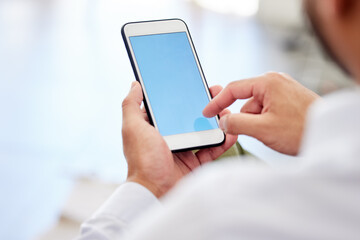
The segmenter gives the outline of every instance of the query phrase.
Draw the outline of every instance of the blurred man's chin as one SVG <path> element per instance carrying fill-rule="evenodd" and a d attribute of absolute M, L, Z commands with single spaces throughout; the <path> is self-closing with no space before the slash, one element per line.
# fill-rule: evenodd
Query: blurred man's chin
<path fill-rule="evenodd" d="M 342 70 L 345 74 L 350 75 L 352 75 L 351 74 L 346 67 L 335 54 L 329 43 L 324 35 L 325 35 L 321 30 L 321 25 L 317 11 L 316 6 L 315 7 L 316 3 L 317 0 L 305 0 L 304 3 L 305 10 L 309 20 L 312 26 L 313 31 L 315 35 L 319 41 L 326 55 L 330 57 L 332 61 L 334 61 Z"/>

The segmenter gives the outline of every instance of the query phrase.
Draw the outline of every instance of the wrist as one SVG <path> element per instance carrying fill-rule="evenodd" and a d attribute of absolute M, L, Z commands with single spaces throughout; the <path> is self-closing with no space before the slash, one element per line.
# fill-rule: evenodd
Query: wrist
<path fill-rule="evenodd" d="M 134 182 L 139 184 L 146 188 L 151 192 L 158 198 L 160 198 L 163 194 L 164 196 L 165 191 L 160 190 L 160 188 L 146 180 L 142 179 L 142 178 L 130 176 L 130 177 L 127 178 L 127 182 Z"/>

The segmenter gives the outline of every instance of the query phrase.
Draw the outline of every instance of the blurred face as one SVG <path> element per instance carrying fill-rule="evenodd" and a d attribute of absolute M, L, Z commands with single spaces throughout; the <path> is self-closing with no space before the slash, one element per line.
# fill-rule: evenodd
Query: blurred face
<path fill-rule="evenodd" d="M 333 49 L 333 47 L 330 43 L 328 37 L 321 29 L 323 29 L 322 27 L 324 20 L 320 15 L 320 11 L 318 11 L 317 6 L 317 4 L 318 0 L 304 0 L 304 4 L 305 10 L 312 26 L 315 34 L 320 42 L 327 55 L 347 74 L 349 75 L 349 71 L 343 62 L 341 62 L 339 58 L 337 58 L 335 53 L 337 49 Z"/>

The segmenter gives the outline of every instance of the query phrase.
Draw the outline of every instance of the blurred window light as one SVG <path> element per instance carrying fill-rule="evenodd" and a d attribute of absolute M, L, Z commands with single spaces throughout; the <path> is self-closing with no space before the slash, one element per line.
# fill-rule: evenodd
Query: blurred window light
<path fill-rule="evenodd" d="M 259 0 L 220 0 L 222 1 L 216 0 L 189 0 L 199 5 L 200 6 L 213 11 L 222 13 L 227 14 L 235 14 L 240 16 L 247 17 L 255 15 L 257 13 L 259 6 Z"/>

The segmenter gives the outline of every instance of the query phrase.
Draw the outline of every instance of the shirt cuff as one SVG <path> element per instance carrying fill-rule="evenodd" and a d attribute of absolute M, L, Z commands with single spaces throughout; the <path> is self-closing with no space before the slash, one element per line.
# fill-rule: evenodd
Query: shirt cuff
<path fill-rule="evenodd" d="M 143 186 L 137 183 L 131 182 L 126 182 L 119 186 L 112 195 L 95 213 L 93 217 L 98 217 L 106 215 L 116 217 L 116 218 L 129 223 L 131 222 L 151 207 L 160 206 L 160 202 L 153 193 Z"/>

